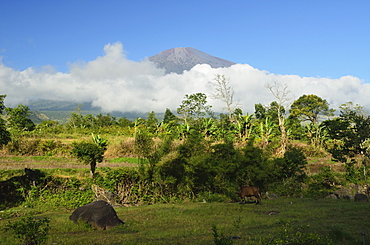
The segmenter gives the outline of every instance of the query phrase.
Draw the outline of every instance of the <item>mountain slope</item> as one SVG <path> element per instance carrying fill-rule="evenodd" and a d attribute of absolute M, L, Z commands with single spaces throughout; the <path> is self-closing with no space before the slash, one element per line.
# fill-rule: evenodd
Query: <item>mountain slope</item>
<path fill-rule="evenodd" d="M 185 70 L 189 70 L 193 67 L 198 64 L 209 64 L 213 68 L 225 67 L 229 67 L 236 63 L 230 61 L 219 58 L 208 54 L 191 47 L 184 48 L 182 47 L 178 48 L 169 49 L 161 52 L 160 53 L 149 58 L 149 60 L 156 63 L 160 68 L 164 68 L 168 74 L 172 72 L 180 74 Z"/>

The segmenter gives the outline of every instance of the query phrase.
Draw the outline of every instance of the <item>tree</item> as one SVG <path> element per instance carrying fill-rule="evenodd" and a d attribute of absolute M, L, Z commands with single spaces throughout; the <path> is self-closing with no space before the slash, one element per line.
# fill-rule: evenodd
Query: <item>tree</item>
<path fill-rule="evenodd" d="M 214 79 L 214 81 L 210 83 L 214 86 L 215 90 L 211 97 L 214 99 L 218 99 L 222 101 L 226 104 L 226 109 L 230 118 L 232 117 L 233 113 L 237 107 L 237 105 L 234 105 L 234 95 L 235 93 L 233 89 L 230 85 L 230 79 L 225 77 L 225 75 L 221 75 L 217 74 Z"/>
<path fill-rule="evenodd" d="M 6 127 L 5 120 L 1 117 L 4 109 L 5 109 L 4 100 L 6 96 L 7 95 L 0 95 L 0 146 L 5 145 L 9 142 L 11 141 L 11 136 L 9 132 L 9 131 L 6 130 Z"/>
<path fill-rule="evenodd" d="M 173 112 L 169 109 L 167 107 L 164 115 L 163 123 L 168 123 L 176 121 L 177 119 L 176 115 L 172 113 Z"/>
<path fill-rule="evenodd" d="M 148 131 L 153 134 L 155 134 L 157 132 L 158 128 L 158 124 L 159 122 L 154 111 L 153 111 L 149 113 L 148 112 L 148 117 L 145 123 Z"/>
<path fill-rule="evenodd" d="M 202 117 L 203 117 L 207 114 L 211 114 L 211 106 L 207 105 L 207 96 L 203 93 L 198 93 L 194 94 L 188 95 L 186 93 L 185 98 L 182 102 L 182 103 L 177 110 L 177 113 L 182 115 L 185 122 L 186 124 L 187 122 L 188 118 L 193 117 L 197 120 L 198 120 Z"/>
<path fill-rule="evenodd" d="M 298 100 L 294 101 L 292 105 L 291 106 L 290 113 L 292 117 L 297 117 L 301 119 L 303 121 L 309 121 L 312 123 L 316 124 L 320 115 L 331 116 L 335 115 L 334 114 L 334 109 L 330 109 L 329 107 L 329 103 L 325 100 L 321 98 L 316 95 L 310 94 L 312 95 L 305 95 L 301 96 Z"/>
<path fill-rule="evenodd" d="M 107 115 L 102 115 L 101 113 L 97 115 L 95 121 L 95 126 L 100 127 L 110 127 L 116 125 L 117 125 L 116 118 L 112 116 L 108 113 Z"/>
<path fill-rule="evenodd" d="M 266 109 L 264 105 L 263 107 L 263 105 L 259 103 L 260 104 L 255 104 L 255 112 L 254 112 L 256 119 L 265 119 L 266 115 Z"/>
<path fill-rule="evenodd" d="M 71 154 L 78 158 L 78 160 L 84 163 L 84 164 L 88 164 L 90 165 L 90 169 L 91 177 L 94 177 L 95 172 L 96 168 L 96 164 L 102 162 L 104 157 L 104 153 L 106 149 L 106 148 L 102 147 L 95 143 L 83 142 L 74 142 L 73 144 L 73 148 L 71 152 Z"/>
<path fill-rule="evenodd" d="M 32 121 L 32 120 L 28 118 L 30 116 L 30 112 L 28 106 L 27 106 L 20 104 L 15 108 L 5 108 L 5 112 L 7 113 L 8 118 L 7 120 L 10 127 L 16 130 L 23 131 L 23 130 L 30 131 L 34 130 L 35 129 L 35 125 Z"/>
<path fill-rule="evenodd" d="M 76 111 L 72 112 L 67 123 L 66 124 L 67 128 L 74 129 L 80 128 L 84 128 L 85 127 L 84 122 L 84 118 L 81 113 L 81 104 L 79 104 L 75 110 Z"/>
<path fill-rule="evenodd" d="M 121 127 L 130 127 L 134 126 L 134 123 L 125 117 L 121 117 L 123 118 L 119 118 L 117 124 Z"/>
<path fill-rule="evenodd" d="M 287 84 L 282 87 L 276 82 L 272 85 L 270 84 L 266 86 L 277 100 L 277 102 L 275 103 L 271 103 L 272 107 L 276 112 L 276 115 L 278 119 L 278 124 L 280 129 L 281 135 L 281 147 L 280 154 L 284 155 L 285 154 L 288 142 L 288 136 L 286 131 L 286 127 L 285 123 L 286 115 L 284 107 L 284 104 L 288 102 L 289 101 L 289 97 L 288 96 L 290 92 L 288 89 Z"/>
<path fill-rule="evenodd" d="M 353 177 L 353 167 L 356 162 L 356 159 L 360 158 L 364 168 L 364 175 L 366 180 L 366 164 L 369 160 L 370 154 L 370 117 L 359 114 L 357 110 L 348 110 L 347 106 L 344 111 L 342 110 L 339 118 L 328 120 L 323 123 L 329 135 L 334 141 L 333 147 L 328 149 L 328 150 L 332 155 L 335 160 L 346 163 L 348 177 Z"/>
<path fill-rule="evenodd" d="M 366 116 L 367 113 L 363 106 L 362 106 L 358 104 L 353 104 L 353 102 L 348 102 L 344 104 L 343 104 L 339 107 L 340 109 L 340 116 L 343 117 L 350 116 L 348 115 L 354 114 L 360 116 Z"/>

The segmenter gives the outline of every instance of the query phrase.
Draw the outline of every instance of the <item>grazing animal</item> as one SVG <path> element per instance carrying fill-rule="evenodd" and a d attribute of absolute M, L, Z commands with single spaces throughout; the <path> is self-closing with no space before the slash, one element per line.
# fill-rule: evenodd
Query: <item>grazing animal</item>
<path fill-rule="evenodd" d="M 259 188 L 254 186 L 244 186 L 240 188 L 239 192 L 237 192 L 238 195 L 241 199 L 241 203 L 245 203 L 246 201 L 246 197 L 250 197 L 254 196 L 257 200 L 256 204 L 261 204 L 261 194 Z"/>

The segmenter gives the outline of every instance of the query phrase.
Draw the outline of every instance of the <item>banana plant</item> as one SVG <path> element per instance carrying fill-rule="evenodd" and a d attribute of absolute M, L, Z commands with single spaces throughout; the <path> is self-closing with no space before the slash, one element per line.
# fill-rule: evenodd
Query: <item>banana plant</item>
<path fill-rule="evenodd" d="M 236 117 L 235 123 L 234 123 L 236 130 L 237 133 L 240 140 L 247 139 L 249 138 L 252 131 L 252 127 L 253 117 L 255 115 L 251 114 L 251 115 L 248 114 L 244 116 L 238 114 Z"/>
<path fill-rule="evenodd" d="M 265 148 L 268 144 L 270 140 L 270 138 L 274 136 L 273 129 L 273 123 L 270 119 L 269 117 L 266 117 L 264 122 L 260 122 L 260 128 L 259 126 L 260 132 L 260 138 L 262 143 L 262 147 Z"/>
<path fill-rule="evenodd" d="M 306 125 L 307 135 L 307 136 L 310 140 L 311 144 L 317 148 L 322 147 L 323 147 L 325 140 L 327 140 L 328 136 L 327 130 L 326 132 L 325 129 L 322 124 L 318 125 L 318 124 L 311 123 Z"/>
<path fill-rule="evenodd" d="M 92 139 L 94 143 L 103 149 L 106 150 L 106 149 L 108 145 L 108 140 L 103 138 L 98 135 L 95 136 L 93 132 L 92 134 Z"/>
<path fill-rule="evenodd" d="M 213 135 L 214 135 L 215 129 L 215 125 L 214 127 L 215 120 L 212 118 L 204 118 L 202 121 L 203 132 L 205 137 L 209 137 Z"/>

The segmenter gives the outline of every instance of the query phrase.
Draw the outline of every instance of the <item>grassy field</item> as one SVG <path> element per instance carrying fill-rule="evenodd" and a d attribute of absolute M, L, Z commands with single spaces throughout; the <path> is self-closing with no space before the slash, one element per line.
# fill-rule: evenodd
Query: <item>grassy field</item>
<path fill-rule="evenodd" d="M 0 226 L 4 226 L 8 222 L 18 220 L 20 215 L 29 212 L 34 212 L 37 217 L 49 217 L 51 228 L 47 244 L 196 244 L 215 244 L 215 239 L 213 233 L 213 227 L 217 228 L 218 233 L 229 239 L 235 244 L 260 244 L 261 239 L 281 235 L 281 229 L 284 223 L 289 222 L 291 227 L 308 226 L 304 231 L 310 233 L 315 232 L 322 236 L 327 236 L 336 244 L 350 245 L 363 244 L 362 229 L 370 233 L 369 213 L 370 209 L 369 203 L 356 203 L 352 200 L 276 198 L 278 199 L 263 200 L 263 205 L 231 203 L 184 203 L 148 205 L 132 207 L 115 207 L 119 217 L 125 224 L 110 230 L 102 231 L 93 229 L 83 224 L 75 224 L 68 219 L 73 210 L 59 209 L 48 206 L 30 208 L 20 207 L 0 212 Z M 10 233 L 0 232 L 0 244 L 19 244 Z"/>

